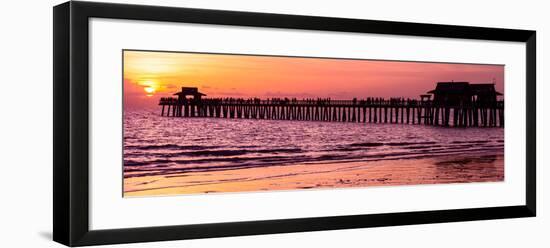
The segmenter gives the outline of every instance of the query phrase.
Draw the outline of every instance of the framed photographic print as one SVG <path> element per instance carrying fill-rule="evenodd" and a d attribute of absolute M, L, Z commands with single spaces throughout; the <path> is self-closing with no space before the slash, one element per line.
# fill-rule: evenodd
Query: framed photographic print
<path fill-rule="evenodd" d="M 535 216 L 535 87 L 536 31 L 336 18 L 71 1 L 54 7 L 54 240 L 69 246 L 170 240 L 463 221 Z"/>

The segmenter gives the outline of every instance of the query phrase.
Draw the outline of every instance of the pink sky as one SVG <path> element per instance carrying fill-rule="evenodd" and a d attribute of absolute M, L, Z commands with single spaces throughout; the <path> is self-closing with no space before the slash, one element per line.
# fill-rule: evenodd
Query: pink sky
<path fill-rule="evenodd" d="M 155 107 L 160 97 L 170 96 L 183 86 L 196 87 L 208 97 L 258 97 L 262 98 L 281 97 L 311 98 L 318 97 L 330 97 L 334 99 L 345 99 L 375 97 L 395 97 L 416 98 L 435 87 L 436 82 L 445 81 L 466 81 L 472 83 L 495 83 L 496 90 L 504 94 L 504 65 L 488 65 L 364 60 L 304 58 L 284 57 L 185 53 L 124 51 L 124 96 L 125 108 L 134 109 Z"/>

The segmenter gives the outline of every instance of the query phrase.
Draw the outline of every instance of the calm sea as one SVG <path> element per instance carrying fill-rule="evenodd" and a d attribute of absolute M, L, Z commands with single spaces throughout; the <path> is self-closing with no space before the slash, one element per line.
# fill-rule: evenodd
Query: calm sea
<path fill-rule="evenodd" d="M 124 119 L 124 167 L 125 177 L 152 175 L 161 175 L 186 172 L 214 171 L 243 168 L 262 167 L 273 165 L 315 163 L 332 163 L 358 161 L 370 161 L 396 159 L 408 159 L 431 156 L 478 153 L 504 152 L 504 128 L 448 128 L 419 125 L 352 123 L 297 121 L 259 120 L 202 118 L 184 118 L 162 117 L 156 112 L 140 111 L 126 111 Z"/>

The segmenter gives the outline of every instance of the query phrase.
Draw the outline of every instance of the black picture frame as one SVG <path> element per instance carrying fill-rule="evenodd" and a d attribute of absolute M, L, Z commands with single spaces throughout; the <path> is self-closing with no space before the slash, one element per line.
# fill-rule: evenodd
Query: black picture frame
<path fill-rule="evenodd" d="M 480 220 L 508 218 L 531 217 L 536 216 L 536 98 L 536 31 L 474 27 L 367 20 L 228 11 L 135 5 L 70 1 L 54 7 L 54 141 L 54 186 L 53 240 L 69 246 L 77 246 L 219 237 L 357 228 Z M 89 120 L 88 70 L 89 62 L 89 29 L 88 22 L 91 17 L 121 19 L 211 24 L 258 27 L 383 34 L 484 40 L 525 42 L 526 46 L 526 162 L 526 205 L 463 209 L 341 216 L 236 222 L 103 230 L 89 230 L 89 223 Z"/>

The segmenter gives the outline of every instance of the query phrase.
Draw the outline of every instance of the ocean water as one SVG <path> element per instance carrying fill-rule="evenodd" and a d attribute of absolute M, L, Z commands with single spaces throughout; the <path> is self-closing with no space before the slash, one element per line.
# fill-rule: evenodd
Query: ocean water
<path fill-rule="evenodd" d="M 316 164 L 422 158 L 434 156 L 454 156 L 462 154 L 492 154 L 504 152 L 504 128 L 449 128 L 420 125 L 351 123 L 300 121 L 194 118 L 161 117 L 157 112 L 141 111 L 125 111 L 124 116 L 124 178 L 154 175 L 166 175 L 190 172 L 208 172 L 238 169 L 268 167 L 273 165 Z"/>

